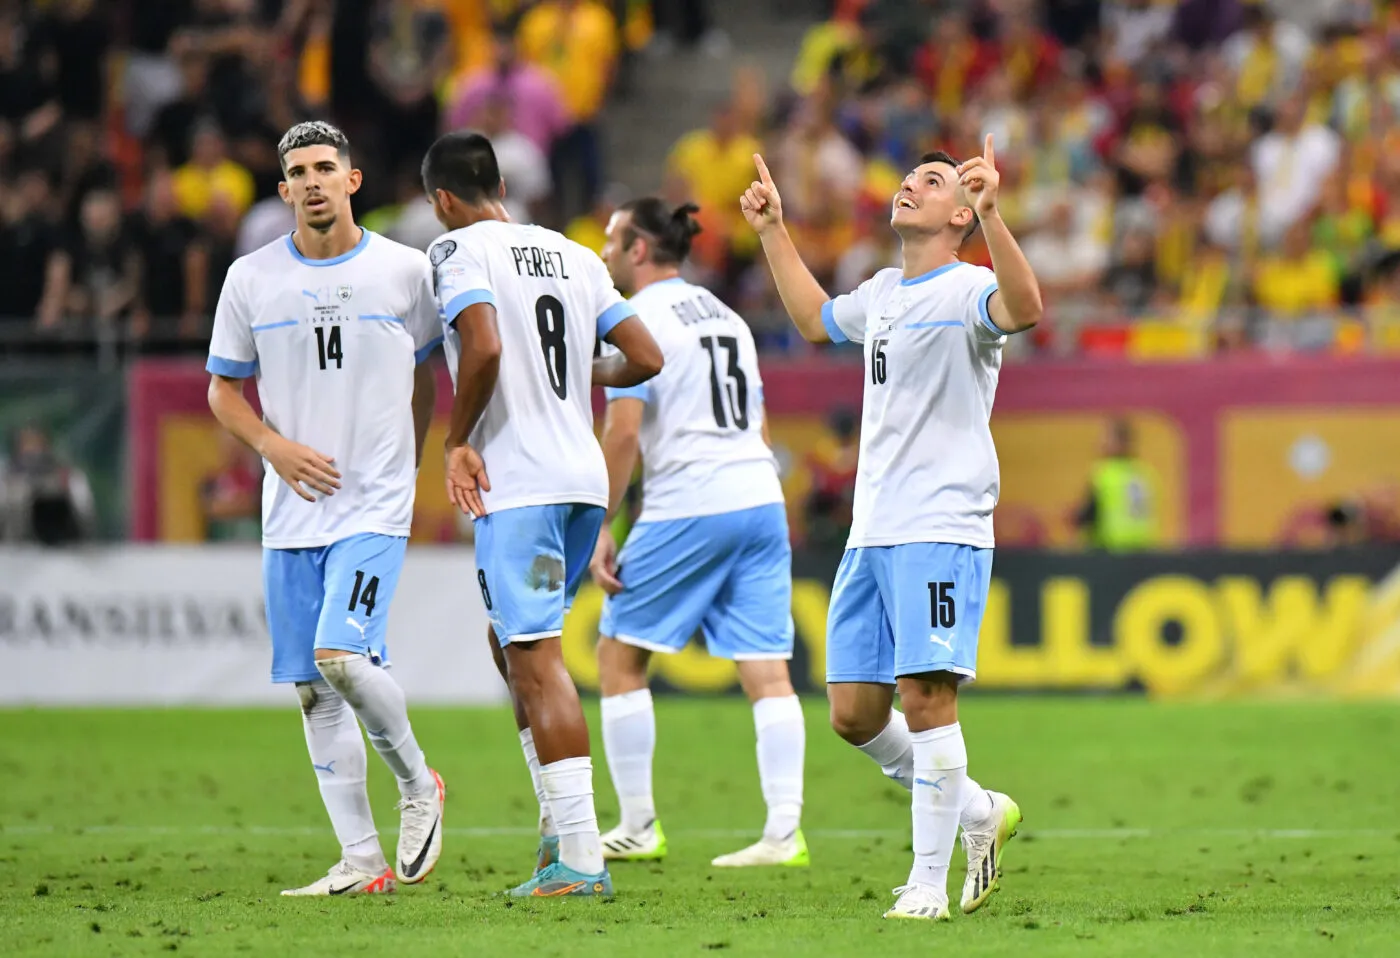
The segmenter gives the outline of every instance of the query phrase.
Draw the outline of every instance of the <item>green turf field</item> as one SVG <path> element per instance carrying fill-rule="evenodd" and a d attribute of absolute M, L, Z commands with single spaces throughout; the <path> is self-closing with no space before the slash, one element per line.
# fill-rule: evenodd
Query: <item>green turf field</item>
<path fill-rule="evenodd" d="M 1400 946 L 1400 709 L 1387 704 L 1162 704 L 1130 699 L 969 698 L 963 715 L 975 777 L 1018 798 L 1028 822 L 1007 853 L 1003 890 L 982 913 L 941 925 L 885 922 L 879 917 L 909 868 L 907 795 L 826 729 L 824 702 L 810 701 L 806 825 L 812 869 L 714 873 L 709 858 L 747 843 L 762 823 L 748 707 L 739 700 L 662 701 L 656 794 L 673 855 L 663 866 L 617 866 L 617 899 L 509 902 L 495 894 L 527 876 L 532 863 L 534 804 L 512 726 L 505 711 L 417 710 L 418 735 L 448 784 L 448 844 L 429 882 L 383 898 L 286 900 L 277 890 L 314 879 L 338 857 L 306 759 L 297 712 L 0 712 L 0 955 L 360 955 L 584 956 L 929 954 L 915 949 L 953 945 L 976 955 L 1216 956 L 1221 955 L 1398 955 Z M 371 782 L 382 827 L 393 828 L 395 791 L 386 770 L 371 756 Z M 615 823 L 615 802 L 596 750 L 603 827 Z"/>

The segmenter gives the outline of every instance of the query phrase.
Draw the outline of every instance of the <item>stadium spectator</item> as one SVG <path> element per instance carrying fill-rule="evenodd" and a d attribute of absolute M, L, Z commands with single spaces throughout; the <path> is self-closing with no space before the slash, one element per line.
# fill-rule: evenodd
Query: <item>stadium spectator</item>
<path fill-rule="evenodd" d="M 12 439 L 8 460 L 0 474 L 0 521 L 3 525 L 3 539 L 9 542 L 32 542 L 50 546 L 69 545 L 91 538 L 96 526 L 95 504 L 86 474 L 57 453 L 48 434 L 37 426 L 26 426 L 18 430 Z"/>
<path fill-rule="evenodd" d="M 522 57 L 551 73 L 562 92 L 571 123 L 570 128 L 552 144 L 551 163 L 559 203 L 566 216 L 593 206 L 601 187 L 603 170 L 598 119 L 617 65 L 619 50 L 618 25 L 611 11 L 597 0 L 543 0 L 529 9 L 520 22 L 518 35 Z"/>
<path fill-rule="evenodd" d="M 807 464 L 811 485 L 803 506 L 807 545 L 815 547 L 842 547 L 849 535 L 852 518 L 857 460 L 859 449 L 858 417 L 850 409 L 839 409 L 832 414 L 828 423 L 828 435 L 819 440 L 808 457 Z"/>
<path fill-rule="evenodd" d="M 451 28 L 453 23 L 444 4 L 433 2 L 408 3 L 378 2 L 376 6 L 369 50 L 369 67 L 376 91 L 378 143 L 374 143 L 388 169 L 396 169 L 421 158 L 438 134 L 438 102 L 435 91 L 450 73 L 456 52 Z"/>
<path fill-rule="evenodd" d="M 200 482 L 200 505 L 206 541 L 259 541 L 261 534 L 261 491 L 263 472 L 260 458 L 230 434 L 220 431 L 219 436 L 220 465 Z"/>
<path fill-rule="evenodd" d="M 721 266 L 728 244 L 739 243 L 751 259 L 754 246 L 747 238 L 741 214 L 734 200 L 751 182 L 754 168 L 753 155 L 763 149 L 759 140 L 741 129 L 739 109 L 730 100 L 713 110 L 710 125 L 684 134 L 672 147 L 666 163 L 666 195 L 676 204 L 690 200 L 701 208 L 696 217 L 703 229 L 693 255 L 711 267 Z"/>
<path fill-rule="evenodd" d="M 1297 93 L 1289 96 L 1281 102 L 1273 129 L 1253 145 L 1252 160 L 1259 193 L 1259 229 L 1261 242 L 1268 247 L 1278 244 L 1287 230 L 1309 212 L 1318 198 L 1322 186 L 1340 162 L 1341 140 L 1330 128 L 1307 119 L 1308 102 L 1305 94 Z"/>
<path fill-rule="evenodd" d="M 471 125 L 485 103 L 493 97 L 503 97 L 513 104 L 514 127 L 532 141 L 547 156 L 555 140 L 567 130 L 570 121 L 554 77 L 538 67 L 520 58 L 515 36 L 509 30 L 498 30 L 494 36 L 491 61 L 459 82 L 445 113 L 445 129 L 465 129 Z"/>
<path fill-rule="evenodd" d="M 197 225 L 179 214 L 171 176 L 166 171 L 156 171 L 148 182 L 144 210 L 132 218 L 129 234 L 140 263 L 133 305 L 132 332 L 139 337 L 154 332 L 163 339 L 195 336 L 202 330 L 206 307 L 205 297 L 209 262 L 208 253 Z"/>
<path fill-rule="evenodd" d="M 229 157 L 226 139 L 218 126 L 211 120 L 203 120 L 194 130 L 190 160 L 175 170 L 173 176 L 173 187 L 180 214 L 192 220 L 202 219 L 218 201 L 227 206 L 240 216 L 252 205 L 255 195 L 255 184 L 250 172 Z"/>
<path fill-rule="evenodd" d="M 520 223 L 535 223 L 545 211 L 542 203 L 551 191 L 550 171 L 547 156 L 530 139 L 514 128 L 515 109 L 513 103 L 503 93 L 486 98 L 475 116 L 472 127 L 490 138 L 506 188 L 505 206 L 513 221 Z"/>
<path fill-rule="evenodd" d="M 1106 424 L 1102 458 L 1095 464 L 1083 502 L 1072 520 L 1091 547 L 1112 552 L 1123 552 L 1150 549 L 1160 545 L 1160 504 L 1155 477 L 1150 467 L 1137 456 L 1134 429 L 1127 419 L 1117 419 Z"/>
<path fill-rule="evenodd" d="M 120 199 L 112 188 L 98 188 L 83 196 L 77 225 L 51 254 L 46 269 L 44 294 L 39 309 L 39 325 L 43 330 L 77 332 L 89 329 L 108 335 L 115 327 L 118 320 L 127 316 L 135 302 L 139 286 L 139 260 L 124 228 Z"/>
<path fill-rule="evenodd" d="M 50 217 L 52 198 L 48 175 L 40 169 L 25 169 L 11 183 L 0 183 L 0 321 L 33 321 L 44 295 L 46 270 L 58 243 L 58 232 Z"/>
<path fill-rule="evenodd" d="M 1261 257 L 1254 274 L 1253 291 L 1255 301 L 1275 316 L 1287 319 L 1313 317 L 1337 305 L 1340 297 L 1340 282 L 1333 260 L 1325 250 L 1310 246 L 1310 228 L 1307 222 L 1298 222 L 1289 227 L 1279 251 Z"/>

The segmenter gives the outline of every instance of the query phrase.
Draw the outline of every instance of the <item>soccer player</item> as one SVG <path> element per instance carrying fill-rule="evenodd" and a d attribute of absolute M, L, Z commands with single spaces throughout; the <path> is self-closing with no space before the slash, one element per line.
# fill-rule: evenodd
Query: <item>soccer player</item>
<path fill-rule="evenodd" d="M 786 310 L 808 341 L 863 343 L 866 369 L 861 439 L 852 530 L 835 582 L 828 619 L 827 678 L 833 728 L 912 792 L 914 866 L 886 918 L 948 919 L 947 873 L 960 822 L 969 865 L 960 904 L 966 914 L 978 909 L 996 887 L 1002 850 L 1020 822 L 1020 810 L 1007 796 L 985 790 L 967 777 L 967 755 L 957 713 L 958 684 L 975 676 L 977 640 L 990 578 L 993 540 L 992 514 L 1000 484 L 989 420 L 1006 337 L 1034 326 L 1043 313 L 1037 280 L 997 209 L 999 179 L 990 135 L 983 155 L 960 163 L 944 152 L 930 153 L 907 175 L 893 201 L 891 224 L 902 241 L 903 269 L 884 269 L 850 293 L 829 299 L 800 258 L 783 224 L 780 196 L 761 157 L 755 156 L 759 177 L 741 197 L 741 210 L 760 238 Z M 961 263 L 956 251 L 981 222 L 994 270 Z M 904 712 L 891 710 L 896 689 Z"/>
<path fill-rule="evenodd" d="M 423 363 L 442 339 L 427 256 L 365 230 L 354 223 L 350 199 L 362 183 L 343 133 L 326 122 L 299 123 L 286 132 L 278 147 L 284 177 L 278 191 L 295 212 L 295 231 L 237 260 L 229 270 L 218 302 L 208 362 L 210 407 L 222 426 L 266 459 L 263 501 L 264 589 L 273 650 L 272 681 L 297 685 L 306 740 L 331 823 L 342 847 L 342 858 L 324 878 L 283 895 L 335 895 L 394 891 L 396 874 L 381 851 L 366 790 L 366 752 L 357 719 L 396 778 L 402 798 L 397 874 L 402 883 L 422 882 L 441 855 L 443 783 L 424 758 L 410 725 L 403 691 L 391 676 L 385 636 L 389 609 L 401 570 L 412 517 L 416 472 L 434 400 L 432 370 Z M 243 396 L 244 380 L 255 376 L 263 415 L 260 419 Z"/>
<path fill-rule="evenodd" d="M 603 255 L 615 286 L 624 293 L 661 346 L 666 361 L 662 374 L 638 387 L 610 390 L 602 443 L 610 480 L 610 511 L 615 513 L 624 496 L 640 450 L 644 466 L 641 513 L 620 554 L 608 523 L 600 533 L 591 566 L 594 579 L 606 591 L 598 645 L 603 740 L 623 819 L 602 838 L 605 859 L 657 860 L 668 852 L 651 793 L 656 731 L 646 669 L 653 652 L 676 653 L 702 628 L 709 654 L 736 661 L 742 687 L 753 705 L 761 789 L 769 810 L 760 842 L 713 860 L 714 866 L 807 865 L 810 857 L 799 825 L 803 797 L 804 719 L 787 670 L 795 639 L 791 611 L 791 554 L 784 501 L 775 460 L 767 442 L 761 382 L 753 338 L 745 322 L 709 292 L 682 279 L 678 273 L 698 229 L 689 204 L 673 210 L 654 196 L 624 204 L 609 222 Z"/>
<path fill-rule="evenodd" d="M 560 640 L 565 613 L 586 568 L 608 504 L 608 478 L 592 422 L 590 385 L 636 386 L 661 370 L 663 356 L 645 326 L 615 290 L 598 255 L 550 230 L 511 223 L 502 202 L 505 188 L 490 140 L 478 133 L 462 132 L 444 135 L 429 149 L 422 166 L 423 182 L 439 222 L 449 231 L 430 247 L 455 394 L 447 441 L 447 488 L 452 503 L 475 517 L 477 582 L 494 631 L 504 649 L 510 685 L 527 719 L 539 768 L 539 781 L 558 840 L 557 855 L 511 893 L 518 896 L 611 895 L 613 885 L 603 860 L 594 804 L 587 728 L 575 688 L 563 662 Z M 594 362 L 599 337 L 620 349 L 620 355 Z"/>

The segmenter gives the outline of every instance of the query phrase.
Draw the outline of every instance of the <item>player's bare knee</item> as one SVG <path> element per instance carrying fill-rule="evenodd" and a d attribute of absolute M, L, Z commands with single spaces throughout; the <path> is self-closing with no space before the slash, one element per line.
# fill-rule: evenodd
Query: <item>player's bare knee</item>
<path fill-rule="evenodd" d="M 651 655 L 650 651 L 632 646 L 609 637 L 601 637 L 598 646 L 598 656 L 600 687 L 601 694 L 608 697 L 624 694 L 647 687 L 647 670 Z"/>
<path fill-rule="evenodd" d="M 901 677 L 897 681 L 902 707 L 911 730 L 916 732 L 951 725 L 957 722 L 957 696 L 959 677 L 951 672 L 942 671 Z"/>
<path fill-rule="evenodd" d="M 745 660 L 737 663 L 741 687 L 750 702 L 756 702 L 762 699 L 787 697 L 795 694 L 791 681 L 788 662 L 782 659 L 770 660 Z"/>
<path fill-rule="evenodd" d="M 830 703 L 830 720 L 832 728 L 841 738 L 854 745 L 862 745 L 872 740 L 882 731 L 889 720 L 889 713 L 867 708 L 862 701 L 855 699 L 843 699 L 832 697 Z"/>

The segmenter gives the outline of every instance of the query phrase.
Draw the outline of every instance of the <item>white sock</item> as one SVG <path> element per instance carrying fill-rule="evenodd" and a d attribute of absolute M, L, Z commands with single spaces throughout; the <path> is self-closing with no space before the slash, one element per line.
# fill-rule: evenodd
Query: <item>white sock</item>
<path fill-rule="evenodd" d="M 960 824 L 965 828 L 984 825 L 994 809 L 990 793 L 978 783 L 970 778 L 964 778 L 963 789 L 963 803 L 960 815 Z"/>
<path fill-rule="evenodd" d="M 955 724 L 910 734 L 914 753 L 914 782 L 912 803 L 914 863 L 908 883 L 931 886 L 946 893 L 949 867 L 963 804 L 962 795 L 967 766 L 967 756 L 960 725 Z"/>
<path fill-rule="evenodd" d="M 913 789 L 914 757 L 911 736 L 905 716 L 899 710 L 891 710 L 890 718 L 886 726 L 874 739 L 857 747 L 880 765 L 884 774 L 907 789 Z"/>
<path fill-rule="evenodd" d="M 586 875 L 597 875 L 604 870 L 600 838 L 593 798 L 591 758 L 587 757 L 572 757 L 541 766 L 540 774 L 560 841 L 560 859 L 566 866 Z"/>
<path fill-rule="evenodd" d="M 422 796 L 436 790 L 436 784 L 427 766 L 423 752 L 416 741 L 408 717 L 404 692 L 387 671 L 371 662 L 366 655 L 349 654 L 338 658 L 318 660 L 316 664 L 323 677 L 349 704 L 365 727 L 372 744 L 394 774 L 404 797 Z"/>
<path fill-rule="evenodd" d="M 656 738 L 653 698 L 649 689 L 640 689 L 618 695 L 603 697 L 600 702 L 603 741 L 607 763 L 618 798 L 621 812 L 621 824 L 625 831 L 636 833 L 649 828 L 656 818 L 652 785 L 652 772 Z"/>
<path fill-rule="evenodd" d="M 549 801 L 544 789 L 541 777 L 540 765 L 531 729 L 527 728 L 519 732 L 520 741 L 539 806 L 539 832 L 542 837 L 553 837 L 557 834 L 550 811 Z"/>
<path fill-rule="evenodd" d="M 776 841 L 786 840 L 799 828 L 803 799 L 803 776 L 805 745 L 805 724 L 800 701 L 796 695 L 760 699 L 752 705 L 757 739 L 757 754 L 762 792 L 768 809 L 763 837 Z"/>
<path fill-rule="evenodd" d="M 376 876 L 389 868 L 379 843 L 366 788 L 366 752 L 363 738 L 354 713 L 341 696 L 322 680 L 298 684 L 306 742 L 323 800 L 336 836 L 342 846 L 342 857 L 353 866 Z"/>

